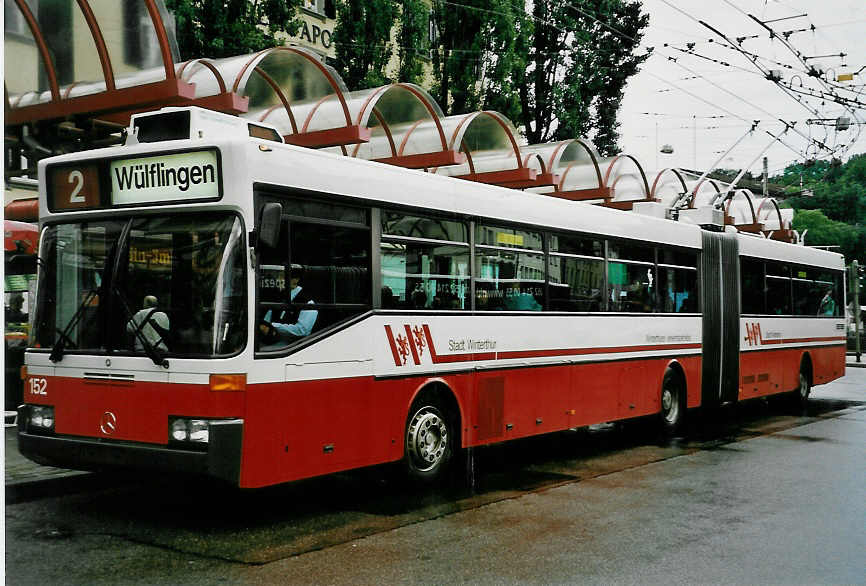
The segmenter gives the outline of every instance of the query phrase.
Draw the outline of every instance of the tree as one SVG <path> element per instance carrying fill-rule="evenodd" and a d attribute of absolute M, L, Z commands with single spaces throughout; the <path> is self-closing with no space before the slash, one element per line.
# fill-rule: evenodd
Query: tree
<path fill-rule="evenodd" d="M 425 60 L 430 48 L 427 37 L 428 29 L 428 8 L 423 0 L 403 0 L 400 13 L 400 26 L 397 38 L 399 63 L 396 81 L 419 84 L 423 81 L 423 68 Z"/>
<path fill-rule="evenodd" d="M 281 32 L 296 35 L 302 22 L 295 16 L 302 0 L 259 0 L 255 2 L 244 0 L 166 0 L 166 6 L 175 16 L 176 34 L 181 56 L 186 59 L 201 57 L 218 58 L 252 53 L 267 48 L 282 45 L 276 35 Z"/>
<path fill-rule="evenodd" d="M 815 179 L 804 179 L 803 188 L 811 190 L 813 196 L 799 195 L 786 199 L 794 209 L 812 210 L 819 209 L 832 220 L 854 224 L 866 225 L 866 154 L 862 154 L 850 158 L 846 164 L 834 167 L 829 164 L 822 176 Z M 799 177 L 797 186 L 799 192 Z M 788 176 L 794 175 L 791 171 Z"/>
<path fill-rule="evenodd" d="M 479 109 L 480 105 L 480 92 L 476 89 L 481 67 L 481 50 L 482 46 L 481 33 L 484 23 L 486 0 L 465 0 L 458 3 L 433 2 L 433 18 L 438 37 L 437 43 L 432 52 L 432 63 L 434 82 L 431 92 L 445 113 L 464 113 Z"/>
<path fill-rule="evenodd" d="M 611 155 L 619 151 L 617 117 L 627 79 L 635 73 L 649 54 L 633 55 L 648 21 L 648 16 L 640 14 L 640 3 L 624 0 L 580 0 L 564 3 L 553 0 L 537 0 L 533 6 L 535 29 L 529 54 L 529 73 L 521 94 L 524 107 L 522 120 L 529 142 L 535 143 L 579 137 L 592 137 L 602 154 Z"/>
<path fill-rule="evenodd" d="M 587 52 L 592 56 L 590 64 L 584 67 L 584 72 L 590 72 L 602 81 L 593 85 L 597 90 L 594 101 L 594 116 L 591 124 L 595 128 L 594 143 L 601 154 L 610 156 L 620 152 L 618 114 L 628 79 L 638 72 L 640 64 L 649 58 L 649 52 L 635 56 L 634 52 L 638 47 L 641 36 L 649 21 L 648 15 L 642 15 L 640 2 L 608 1 L 601 6 L 607 9 L 607 16 L 599 19 L 607 25 L 598 24 L 598 32 L 591 35 L 593 50 Z M 558 138 L 565 138 L 574 135 L 569 134 L 565 136 L 558 132 Z"/>
<path fill-rule="evenodd" d="M 482 78 L 481 82 L 482 100 L 481 108 L 497 111 L 518 124 L 522 113 L 521 97 L 519 89 L 525 85 L 530 39 L 534 30 L 533 21 L 520 5 L 513 6 L 509 0 L 490 2 L 491 11 L 484 25 L 483 37 L 487 42 L 482 49 Z"/>
<path fill-rule="evenodd" d="M 849 262 L 855 258 L 863 263 L 866 246 L 866 228 L 860 227 L 829 219 L 821 210 L 800 210 L 794 213 L 793 228 L 802 234 L 807 229 L 805 240 L 808 245 L 815 246 L 839 246 L 838 252 L 842 253 Z"/>
<path fill-rule="evenodd" d="M 794 228 L 800 231 L 810 229 L 805 241 L 811 245 L 839 245 L 848 262 L 856 258 L 862 263 L 866 263 L 866 153 L 851 157 L 844 165 L 817 161 L 807 166 L 798 163 L 787 167 L 781 175 L 772 178 L 772 182 L 789 184 L 798 194 L 802 189 L 811 191 L 813 195 L 797 195 L 786 199 L 784 203 L 795 209 Z"/>
<path fill-rule="evenodd" d="M 377 87 L 391 82 L 385 70 L 392 55 L 390 35 L 398 13 L 397 4 L 390 0 L 342 0 L 337 3 L 337 23 L 334 30 L 333 41 L 336 48 L 336 61 L 335 66 L 349 89 L 354 90 Z"/>

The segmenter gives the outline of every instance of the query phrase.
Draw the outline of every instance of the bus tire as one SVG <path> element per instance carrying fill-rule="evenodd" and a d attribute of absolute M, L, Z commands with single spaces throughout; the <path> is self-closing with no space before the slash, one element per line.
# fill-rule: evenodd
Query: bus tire
<path fill-rule="evenodd" d="M 811 386 L 809 374 L 804 364 L 800 369 L 798 380 L 798 386 L 792 394 L 795 406 L 802 407 L 806 407 L 811 391 Z"/>
<path fill-rule="evenodd" d="M 405 468 L 410 480 L 424 484 L 432 483 L 441 478 L 453 455 L 453 448 L 456 437 L 453 426 L 447 412 L 433 396 L 419 398 L 411 407 L 406 426 L 404 442 L 405 451 L 404 460 Z"/>
<path fill-rule="evenodd" d="M 662 383 L 661 394 L 661 406 L 660 419 L 663 430 L 665 434 L 670 435 L 678 431 L 681 427 L 683 423 L 686 409 L 686 400 L 685 385 L 680 374 L 673 369 L 669 368 L 665 371 Z"/>

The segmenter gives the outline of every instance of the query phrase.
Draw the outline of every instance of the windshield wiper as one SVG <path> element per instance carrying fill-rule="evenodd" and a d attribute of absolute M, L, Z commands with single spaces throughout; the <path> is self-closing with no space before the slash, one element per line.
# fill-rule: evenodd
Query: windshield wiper
<path fill-rule="evenodd" d="M 60 335 L 59 340 L 55 343 L 53 348 L 49 357 L 52 362 L 58 362 L 62 360 L 65 348 L 67 343 L 72 341 L 69 336 L 72 330 L 78 322 L 83 314 L 85 308 L 89 306 L 94 297 L 98 296 L 101 288 L 90 290 L 85 298 L 78 307 L 75 313 L 62 331 L 58 329 L 57 331 Z"/>

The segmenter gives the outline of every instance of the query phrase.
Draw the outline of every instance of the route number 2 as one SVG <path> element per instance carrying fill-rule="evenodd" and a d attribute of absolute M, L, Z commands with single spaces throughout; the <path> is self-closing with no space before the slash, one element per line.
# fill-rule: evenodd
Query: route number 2
<path fill-rule="evenodd" d="M 81 171 L 77 170 L 74 170 L 69 173 L 67 182 L 74 185 L 73 189 L 70 195 L 69 204 L 85 203 L 85 198 L 83 195 L 79 195 L 84 186 L 84 177 Z"/>

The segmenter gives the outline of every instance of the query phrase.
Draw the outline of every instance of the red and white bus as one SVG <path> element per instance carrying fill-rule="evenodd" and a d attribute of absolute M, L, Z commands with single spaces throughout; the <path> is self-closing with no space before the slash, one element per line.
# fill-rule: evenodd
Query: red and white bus
<path fill-rule="evenodd" d="M 20 451 L 35 461 L 71 468 L 130 467 L 203 473 L 243 487 L 260 487 L 369 465 L 402 461 L 410 475 L 424 480 L 439 477 L 457 450 L 625 418 L 651 416 L 676 429 L 688 409 L 787 392 L 806 398 L 811 388 L 845 374 L 843 258 L 835 253 L 420 172 L 286 145 L 272 129 L 192 108 L 137 115 L 125 146 L 60 156 L 39 162 L 40 258 L 36 313 L 26 367 L 25 403 L 18 414 Z"/>

